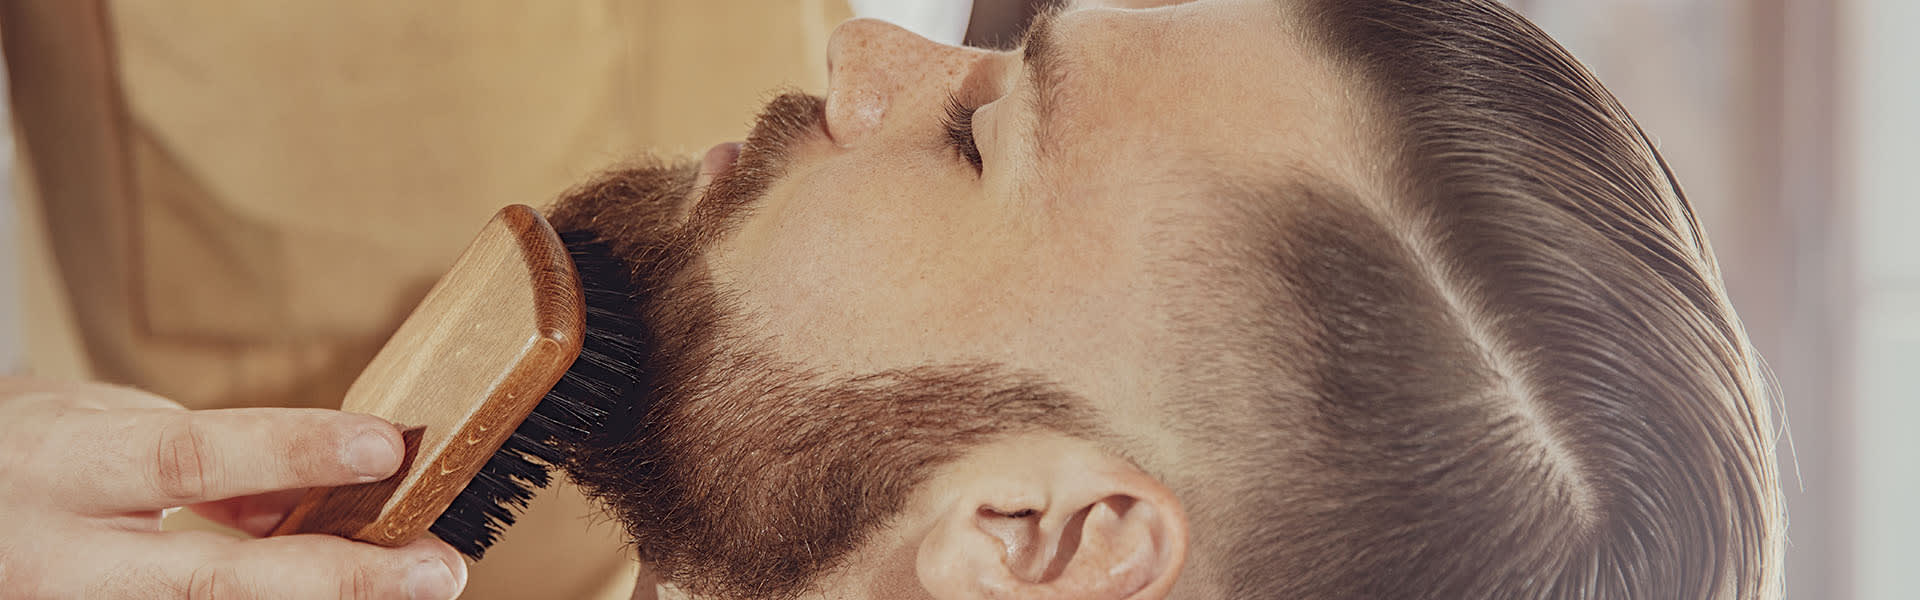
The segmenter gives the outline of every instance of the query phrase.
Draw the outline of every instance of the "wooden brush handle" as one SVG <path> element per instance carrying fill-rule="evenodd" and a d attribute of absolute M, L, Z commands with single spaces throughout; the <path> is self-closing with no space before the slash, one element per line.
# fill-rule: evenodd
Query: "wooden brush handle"
<path fill-rule="evenodd" d="M 579 280 L 564 245 L 547 221 L 530 207 L 515 205 L 502 209 L 433 288 L 349 388 L 341 409 L 382 417 L 403 427 L 408 456 L 398 473 L 388 479 L 367 484 L 310 490 L 272 534 L 326 533 L 393 547 L 420 538 L 577 358 L 582 343 L 584 310 Z"/>

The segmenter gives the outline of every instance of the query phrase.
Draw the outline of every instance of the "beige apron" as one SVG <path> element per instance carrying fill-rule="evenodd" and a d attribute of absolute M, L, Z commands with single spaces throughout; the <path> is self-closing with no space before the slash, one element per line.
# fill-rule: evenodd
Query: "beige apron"
<path fill-rule="evenodd" d="M 25 229 L 29 369 L 47 376 L 85 376 L 144 387 L 196 408 L 244 406 L 333 406 L 358 369 L 493 211 L 508 203 L 545 204 L 595 171 L 652 149 L 686 156 L 743 134 L 755 110 L 773 86 L 824 89 L 825 42 L 834 24 L 849 15 L 843 0 L 615 0 L 431 2 L 169 0 L 0 2 L 0 27 L 11 84 Z M 474 571 L 467 598 L 566 598 L 624 594 L 632 579 L 615 527 L 592 517 L 575 492 L 547 493 Z"/>

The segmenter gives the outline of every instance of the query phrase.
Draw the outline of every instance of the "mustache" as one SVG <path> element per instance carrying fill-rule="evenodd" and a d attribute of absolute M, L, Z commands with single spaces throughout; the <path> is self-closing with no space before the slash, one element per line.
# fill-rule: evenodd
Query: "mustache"
<path fill-rule="evenodd" d="M 566 191 L 547 212 L 548 220 L 560 231 L 587 231 L 606 244 L 631 267 L 631 279 L 637 293 L 652 294 L 686 271 L 687 265 L 725 236 L 788 168 L 792 152 L 800 142 L 825 134 L 825 98 L 790 91 L 776 95 L 761 111 L 733 166 L 702 190 L 694 188 L 699 165 L 693 161 L 646 158 L 605 171 L 589 181 Z"/>
<path fill-rule="evenodd" d="M 822 97 L 788 89 L 780 93 L 767 103 L 758 116 L 743 148 L 743 152 L 757 150 L 761 152 L 778 154 L 786 151 L 789 145 L 805 138 L 810 133 L 824 133 L 826 100 Z"/>
<path fill-rule="evenodd" d="M 794 149 L 800 143 L 825 134 L 825 98 L 796 91 L 784 91 L 768 102 L 758 116 L 733 166 L 714 180 L 693 208 L 687 222 L 692 245 L 703 248 L 723 237 L 746 216 L 749 210 L 785 172 Z"/>

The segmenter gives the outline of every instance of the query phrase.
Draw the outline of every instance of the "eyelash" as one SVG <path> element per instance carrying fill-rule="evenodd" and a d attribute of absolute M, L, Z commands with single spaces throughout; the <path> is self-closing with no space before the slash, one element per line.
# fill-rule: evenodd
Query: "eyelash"
<path fill-rule="evenodd" d="M 955 95 L 950 94 L 947 99 L 943 121 L 943 127 L 948 145 L 972 165 L 977 172 L 983 169 L 983 160 L 974 138 L 973 116 L 978 107 L 967 106 Z"/>

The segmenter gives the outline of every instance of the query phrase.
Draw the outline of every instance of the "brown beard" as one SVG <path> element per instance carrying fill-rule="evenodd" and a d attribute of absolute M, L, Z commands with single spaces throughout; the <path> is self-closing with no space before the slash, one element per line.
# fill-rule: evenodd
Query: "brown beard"
<path fill-rule="evenodd" d="M 566 467 L 574 481 L 625 525 L 640 559 L 661 577 L 700 597 L 791 598 L 808 591 L 821 574 L 844 565 L 851 552 L 896 514 L 933 469 L 952 460 L 967 448 L 1004 434 L 1045 429 L 1078 435 L 1093 431 L 1084 402 L 1034 376 L 990 364 L 928 365 L 850 376 L 835 376 L 773 356 L 732 318 L 741 311 L 708 276 L 700 257 L 746 215 L 784 169 L 792 145 L 820 127 L 824 103 L 816 97 L 787 93 L 768 103 L 735 163 L 685 212 L 680 203 L 693 195 L 694 166 L 657 164 L 615 170 L 566 194 L 551 213 L 556 229 L 593 231 L 633 267 L 632 284 L 642 325 L 642 377 L 629 410 L 588 443 L 574 450 Z"/>

